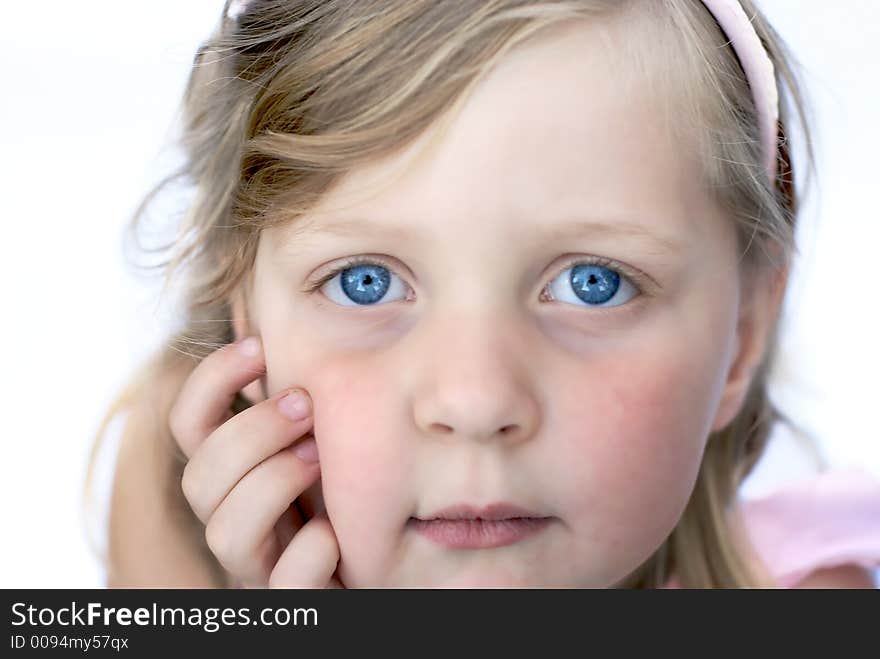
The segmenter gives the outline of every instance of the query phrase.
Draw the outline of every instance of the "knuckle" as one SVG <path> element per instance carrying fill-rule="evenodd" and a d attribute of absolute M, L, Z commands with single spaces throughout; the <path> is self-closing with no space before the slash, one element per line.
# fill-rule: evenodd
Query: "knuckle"
<path fill-rule="evenodd" d="M 185 454 L 190 455 L 189 447 L 194 446 L 196 443 L 192 439 L 196 432 L 192 424 L 192 415 L 184 413 L 178 398 L 175 402 L 169 412 L 168 421 L 168 428 L 175 442 Z"/>
<path fill-rule="evenodd" d="M 271 571 L 269 575 L 268 582 L 268 587 L 271 589 L 277 589 L 283 587 L 281 578 L 280 573 L 280 569 L 276 565 Z"/>
<path fill-rule="evenodd" d="M 324 542 L 326 555 L 331 558 L 335 564 L 340 558 L 340 550 L 336 536 L 330 521 L 325 517 L 319 517 L 319 524 L 323 527 L 322 529 L 323 533 L 321 535 Z"/>
<path fill-rule="evenodd" d="M 335 532 L 329 519 L 325 513 L 321 513 L 310 520 L 308 524 L 313 525 L 313 533 L 319 539 L 321 546 L 323 552 L 335 562 L 339 560 L 340 556 L 340 551 Z"/>
<path fill-rule="evenodd" d="M 334 559 L 334 561 L 338 561 L 339 557 L 339 548 L 334 529 L 326 513 L 321 513 L 310 519 L 300 532 L 306 532 L 310 534 L 312 538 L 311 542 L 317 545 L 321 554 Z"/>
<path fill-rule="evenodd" d="M 184 434 L 184 429 L 182 424 L 182 420 L 180 412 L 179 399 L 176 399 L 169 410 L 168 423 L 170 431 L 176 442 L 181 443 L 180 439 Z"/>
<path fill-rule="evenodd" d="M 234 541 L 231 535 L 227 532 L 225 527 L 217 522 L 216 518 L 212 518 L 206 526 L 205 531 L 205 540 L 210 550 L 214 555 L 227 570 L 232 571 L 235 563 L 234 548 Z"/>
<path fill-rule="evenodd" d="M 184 496 L 190 507 L 199 519 L 204 521 L 205 517 L 202 501 L 201 485 L 199 481 L 197 472 L 195 468 L 191 467 L 192 463 L 191 461 L 185 465 L 180 485 Z"/>
<path fill-rule="evenodd" d="M 195 498 L 196 488 L 195 479 L 193 473 L 192 462 L 190 461 L 185 465 L 181 480 L 181 489 L 187 501 L 192 505 Z"/>
<path fill-rule="evenodd" d="M 301 583 L 301 578 L 292 573 L 297 570 L 291 570 L 290 564 L 296 562 L 294 557 L 289 552 L 285 552 L 284 560 L 280 560 L 269 569 L 266 579 L 267 587 L 271 589 L 298 588 L 302 588 L 306 587 Z"/>

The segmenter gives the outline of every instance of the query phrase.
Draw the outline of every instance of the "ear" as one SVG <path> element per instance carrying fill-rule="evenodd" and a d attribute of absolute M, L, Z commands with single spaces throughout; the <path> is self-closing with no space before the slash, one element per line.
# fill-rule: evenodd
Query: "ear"
<path fill-rule="evenodd" d="M 233 294 L 230 303 L 232 315 L 231 319 L 235 342 L 253 334 L 259 335 L 259 330 L 253 324 L 249 314 L 247 300 L 248 288 L 240 285 Z M 247 384 L 240 392 L 252 405 L 267 398 L 265 375 Z"/>
<path fill-rule="evenodd" d="M 774 329 L 779 315 L 788 277 L 788 267 L 776 271 L 761 271 L 743 278 L 744 283 L 741 287 L 740 306 L 735 347 L 728 371 L 728 375 L 711 431 L 716 432 L 726 427 L 741 410 L 753 379 L 766 353 L 770 336 Z"/>

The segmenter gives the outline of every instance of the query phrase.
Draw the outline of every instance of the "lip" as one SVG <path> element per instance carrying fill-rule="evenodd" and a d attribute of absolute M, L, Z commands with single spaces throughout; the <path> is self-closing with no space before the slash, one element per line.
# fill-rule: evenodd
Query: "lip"
<path fill-rule="evenodd" d="M 464 503 L 451 506 L 440 510 L 421 519 L 426 520 L 444 519 L 449 520 L 472 520 L 476 519 L 489 520 L 500 520 L 516 518 L 539 518 L 544 516 L 516 505 L 504 502 L 490 504 L 482 507 Z"/>
<path fill-rule="evenodd" d="M 449 548 L 464 549 L 489 548 L 509 545 L 536 534 L 547 527 L 554 518 L 542 515 L 508 503 L 497 503 L 482 507 L 465 504 L 460 504 L 443 509 L 426 518 L 411 517 L 407 524 L 422 536 L 436 543 Z"/>

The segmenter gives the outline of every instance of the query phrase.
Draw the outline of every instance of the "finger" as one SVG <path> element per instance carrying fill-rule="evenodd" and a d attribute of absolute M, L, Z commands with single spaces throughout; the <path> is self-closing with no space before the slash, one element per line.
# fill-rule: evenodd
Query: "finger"
<path fill-rule="evenodd" d="M 295 502 L 288 507 L 287 514 L 283 515 L 276 524 L 274 529 L 279 541 L 280 547 L 286 547 L 297 531 L 302 527 L 305 522 L 299 509 Z"/>
<path fill-rule="evenodd" d="M 294 452 L 298 444 L 278 452 L 253 468 L 240 480 L 219 505 L 207 524 L 206 537 L 209 547 L 226 570 L 247 582 L 266 584 L 271 570 L 282 549 L 274 529 L 280 518 L 290 515 L 291 502 L 320 475 L 318 462 L 306 463 Z"/>
<path fill-rule="evenodd" d="M 312 430 L 313 418 L 309 412 L 303 419 L 294 420 L 286 415 L 288 389 L 239 413 L 215 430 L 203 443 L 193 455 L 184 468 L 182 483 L 183 491 L 195 514 L 206 524 L 217 507 L 244 475 L 266 459 L 282 450 Z M 306 402 L 310 404 L 308 394 L 298 390 L 305 395 Z"/>
<path fill-rule="evenodd" d="M 269 588 L 325 588 L 330 583 L 339 562 L 340 553 L 337 539 L 326 513 L 321 513 L 307 522 L 297 533 L 282 553 L 269 578 Z"/>
<path fill-rule="evenodd" d="M 182 387 L 169 414 L 169 423 L 172 434 L 186 456 L 191 457 L 200 443 L 228 418 L 228 412 L 235 396 L 244 386 L 260 377 L 265 371 L 265 361 L 258 337 L 254 336 L 242 341 L 224 346 L 205 357 L 187 378 Z M 252 354 L 245 352 L 250 340 L 256 341 L 256 353 Z"/>
<path fill-rule="evenodd" d="M 298 502 L 302 516 L 304 521 L 306 521 L 325 509 L 322 487 L 320 481 L 314 484 L 299 498 Z"/>
<path fill-rule="evenodd" d="M 338 569 L 331 578 L 330 581 L 326 587 L 326 589 L 345 589 L 344 585 L 338 577 Z"/>

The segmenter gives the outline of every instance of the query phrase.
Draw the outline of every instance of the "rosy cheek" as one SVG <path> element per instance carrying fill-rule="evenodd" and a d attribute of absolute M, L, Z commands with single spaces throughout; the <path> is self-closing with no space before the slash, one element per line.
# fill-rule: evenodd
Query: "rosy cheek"
<path fill-rule="evenodd" d="M 384 520 L 390 524 L 396 521 L 395 511 L 405 505 L 409 485 L 403 478 L 414 471 L 407 461 L 413 453 L 400 444 L 412 438 L 400 438 L 400 396 L 392 396 L 393 387 L 382 385 L 392 381 L 389 374 L 384 375 L 372 359 L 337 355 L 323 359 L 320 369 L 309 379 L 316 403 L 314 432 L 318 442 L 321 461 L 322 487 L 325 504 L 344 546 L 356 546 L 351 540 L 356 536 L 359 542 L 368 537 L 380 537 L 376 525 Z"/>
<path fill-rule="evenodd" d="M 566 419 L 560 447 L 568 465 L 559 476 L 562 489 L 561 495 L 574 524 L 590 530 L 590 534 L 611 549 L 617 548 L 646 555 L 671 530 L 687 502 L 700 464 L 708 419 L 716 396 L 714 365 L 701 361 L 687 342 L 667 341 L 662 351 L 645 349 L 590 362 L 589 375 L 567 389 L 581 394 L 564 397 L 557 413 Z"/>

